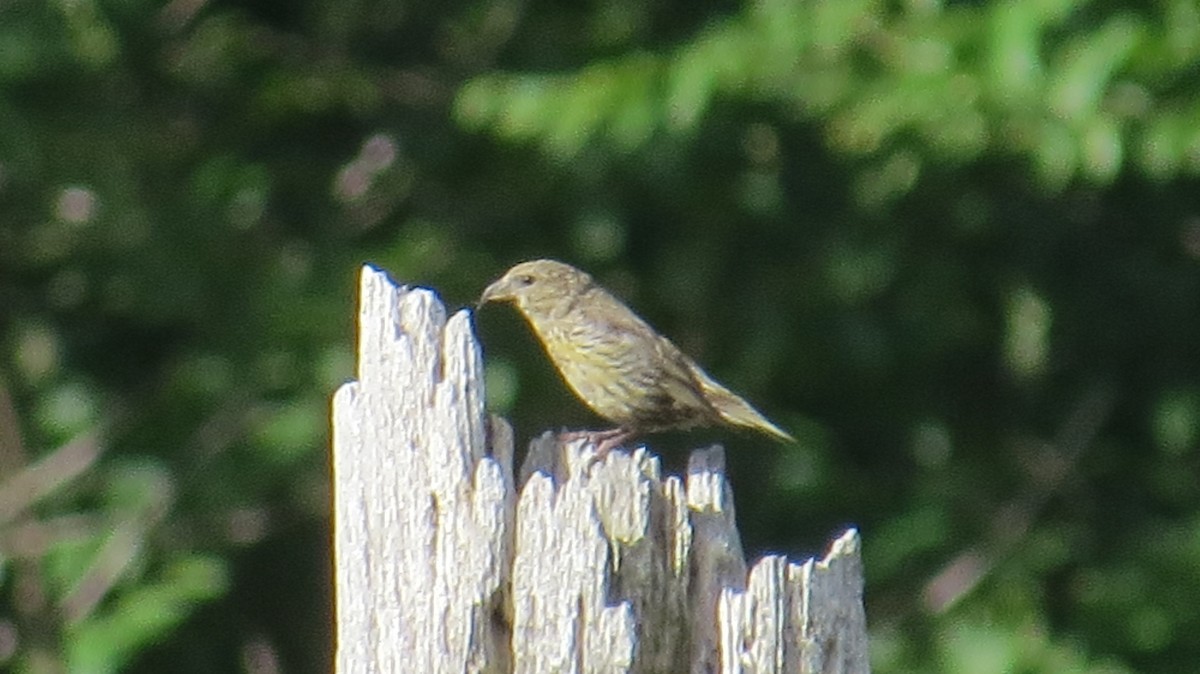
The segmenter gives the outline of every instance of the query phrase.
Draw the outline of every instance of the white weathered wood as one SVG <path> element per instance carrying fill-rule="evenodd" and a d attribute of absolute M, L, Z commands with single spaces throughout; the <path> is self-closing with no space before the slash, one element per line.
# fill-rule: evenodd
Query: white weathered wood
<path fill-rule="evenodd" d="M 428 672 L 833 672 L 855 674 L 868 671 L 858 536 L 852 529 L 837 540 L 824 560 L 796 564 L 776 555 L 759 561 L 747 574 L 720 447 L 694 452 L 686 478 L 662 477 L 659 461 L 643 448 L 595 459 L 595 448 L 582 442 L 560 443 L 549 433 L 532 442 L 520 475 L 520 493 L 512 478 L 512 430 L 501 420 L 488 421 L 483 404 L 481 356 L 465 311 L 449 318 L 432 292 L 395 287 L 382 273 L 366 267 L 362 277 L 358 380 L 342 387 L 334 397 L 335 532 L 337 599 L 337 667 L 339 673 Z"/>
<path fill-rule="evenodd" d="M 342 386 L 334 397 L 333 454 L 337 601 L 337 668 L 342 673 L 505 671 L 507 647 L 501 631 L 492 628 L 509 575 L 512 512 L 511 435 L 502 430 L 492 436 L 494 458 L 485 455 L 487 417 L 483 402 L 481 357 L 465 311 L 447 320 L 444 308 L 430 291 L 397 289 L 382 272 L 367 268 L 361 276 L 357 381 Z"/>

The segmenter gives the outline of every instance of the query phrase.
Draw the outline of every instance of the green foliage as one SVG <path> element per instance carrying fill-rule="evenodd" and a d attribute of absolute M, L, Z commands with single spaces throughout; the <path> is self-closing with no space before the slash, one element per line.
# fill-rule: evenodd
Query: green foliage
<path fill-rule="evenodd" d="M 690 41 L 651 53 L 638 49 L 565 73 L 483 73 L 464 84 L 456 103 L 457 118 L 469 128 L 485 129 L 505 139 L 538 141 L 551 154 L 570 160 L 590 141 L 611 144 L 623 152 L 644 146 L 655 133 L 693 133 L 713 106 L 724 100 L 775 105 L 789 122 L 823 121 L 830 149 L 847 155 L 868 157 L 884 165 L 901 157 L 912 175 L 929 162 L 961 164 L 987 154 L 1022 157 L 1047 189 L 1061 190 L 1077 179 L 1102 186 L 1116 180 L 1127 160 L 1128 148 L 1152 145 L 1179 121 L 1180 106 L 1194 131 L 1194 91 L 1178 91 L 1195 68 L 1200 20 L 1195 4 L 1182 0 L 1149 10 L 1104 13 L 1067 2 L 1026 1 L 944 8 L 938 3 L 913 3 L 903 12 L 890 12 L 881 2 L 827 0 L 810 3 L 764 2 L 710 24 Z M 1195 158 L 1134 155 L 1136 169 L 1166 177 L 1200 172 Z M 909 177 L 867 201 L 901 196 L 915 184 Z M 1164 143 L 1170 148 L 1195 142 L 1193 134 Z M 1163 43 L 1176 48 L 1163 55 Z"/>
<path fill-rule="evenodd" d="M 745 540 L 755 550 L 811 551 L 846 522 L 863 527 L 875 672 L 1193 672 L 1200 648 L 1190 636 L 1200 627 L 1200 484 L 1195 480 L 1200 422 L 1200 201 L 1200 9 L 1193 0 L 1150 3 L 1043 0 L 972 2 L 841 0 L 564 5 L 487 2 L 418 5 L 377 0 L 273 3 L 12 0 L 0 5 L 0 669 L 35 672 L 54 662 L 76 671 L 232 671 L 268 651 L 284 671 L 329 671 L 327 408 L 329 394 L 352 374 L 355 274 L 364 261 L 388 268 L 400 281 L 435 286 L 454 309 L 474 302 L 484 283 L 521 258 L 555 256 L 588 269 L 713 373 L 798 437 L 795 448 L 721 433 L 650 438 L 654 448 L 726 442 Z M 526 439 L 550 427 L 596 424 L 570 397 L 515 316 L 485 310 L 476 326 L 487 348 L 489 401 Z"/>
<path fill-rule="evenodd" d="M 170 564 L 161 575 L 144 578 L 135 586 L 124 592 L 109 608 L 72 627 L 68 636 L 69 651 L 64 655 L 69 671 L 96 673 L 127 671 L 139 652 L 153 646 L 188 617 L 198 604 L 211 600 L 228 590 L 224 561 L 201 555 L 193 555 Z"/>

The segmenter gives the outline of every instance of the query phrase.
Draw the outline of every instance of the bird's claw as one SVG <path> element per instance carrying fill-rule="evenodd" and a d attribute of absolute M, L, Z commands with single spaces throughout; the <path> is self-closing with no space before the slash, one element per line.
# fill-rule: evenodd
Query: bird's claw
<path fill-rule="evenodd" d="M 619 448 L 636 434 L 633 430 L 621 427 L 599 431 L 563 431 L 558 436 L 560 443 L 571 442 L 582 440 L 595 447 L 595 454 L 587 461 L 587 469 L 602 461 L 612 451 Z"/>

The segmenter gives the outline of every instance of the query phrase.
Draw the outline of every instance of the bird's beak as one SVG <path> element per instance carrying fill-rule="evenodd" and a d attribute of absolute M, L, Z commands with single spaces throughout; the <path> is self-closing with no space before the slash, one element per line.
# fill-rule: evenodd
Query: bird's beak
<path fill-rule="evenodd" d="M 476 305 L 477 310 L 485 304 L 494 301 L 503 301 L 512 299 L 512 295 L 509 290 L 507 280 L 502 277 L 485 288 Z"/>

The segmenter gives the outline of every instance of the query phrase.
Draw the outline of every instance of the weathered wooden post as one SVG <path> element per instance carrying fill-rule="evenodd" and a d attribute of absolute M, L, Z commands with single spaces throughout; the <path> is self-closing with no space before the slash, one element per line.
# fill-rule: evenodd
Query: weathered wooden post
<path fill-rule="evenodd" d="M 449 317 L 431 290 L 398 288 L 383 273 L 367 266 L 361 274 L 357 381 L 341 386 L 333 401 L 337 670 L 341 674 L 409 672 L 658 672 L 865 673 L 869 671 L 858 533 L 852 530 L 836 539 L 824 560 L 793 563 L 780 556 L 766 557 L 747 570 L 734 522 L 732 497 L 719 447 L 693 453 L 686 478 L 661 475 L 658 459 L 642 449 L 592 462 L 595 448 L 576 442 L 561 447 L 549 433 L 534 441 L 517 483 L 512 471 L 512 432 L 504 420 L 486 417 L 481 355 L 465 310 Z"/>

